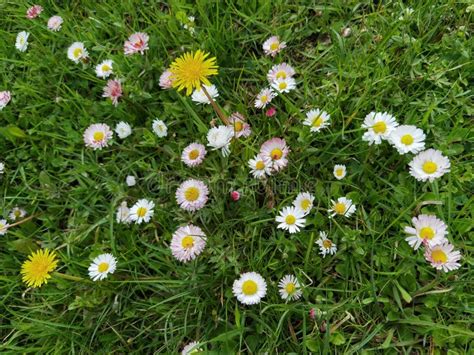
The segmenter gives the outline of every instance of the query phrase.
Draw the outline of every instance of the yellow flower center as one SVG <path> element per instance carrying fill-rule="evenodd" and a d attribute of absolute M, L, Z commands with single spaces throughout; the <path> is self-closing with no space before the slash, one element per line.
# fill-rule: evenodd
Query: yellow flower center
<path fill-rule="evenodd" d="M 245 295 L 249 296 L 254 295 L 257 291 L 258 287 L 256 282 L 252 280 L 247 280 L 243 283 L 242 287 L 242 291 Z"/>
<path fill-rule="evenodd" d="M 199 156 L 199 151 L 196 149 L 195 149 L 190 152 L 189 153 L 189 158 L 190 160 L 194 160 L 198 158 Z"/>
<path fill-rule="evenodd" d="M 420 231 L 420 236 L 422 239 L 426 239 L 430 240 L 434 237 L 435 233 L 433 229 L 430 227 L 423 227 Z"/>
<path fill-rule="evenodd" d="M 287 83 L 285 82 L 280 82 L 279 85 L 279 89 L 282 90 L 286 89 L 287 87 Z"/>
<path fill-rule="evenodd" d="M 435 263 L 442 263 L 442 264 L 446 263 L 448 259 L 446 254 L 444 251 L 437 249 L 438 250 L 433 250 L 431 255 L 432 259 Z"/>
<path fill-rule="evenodd" d="M 260 97 L 260 101 L 263 103 L 266 103 L 268 101 L 268 97 L 267 95 L 263 95 Z"/>
<path fill-rule="evenodd" d="M 430 174 L 436 172 L 437 168 L 437 164 L 431 161 L 428 161 L 423 164 L 422 169 L 425 173 Z"/>
<path fill-rule="evenodd" d="M 234 129 L 237 133 L 238 132 L 242 131 L 243 127 L 243 123 L 239 121 L 235 121 L 234 124 Z"/>
<path fill-rule="evenodd" d="M 76 48 L 75 50 L 74 48 L 73 55 L 76 58 L 80 58 L 78 57 L 82 56 L 83 50 L 80 48 Z"/>
<path fill-rule="evenodd" d="M 98 271 L 101 273 L 108 271 L 109 267 L 109 264 L 107 262 L 103 262 L 98 265 Z"/>
<path fill-rule="evenodd" d="M 343 174 L 343 170 L 342 168 L 338 168 L 337 170 L 336 168 L 336 175 L 338 176 L 342 176 Z"/>
<path fill-rule="evenodd" d="M 20 38 L 20 43 L 22 46 L 25 42 L 25 39 L 23 38 L 24 37 Z"/>
<path fill-rule="evenodd" d="M 294 293 L 296 289 L 296 285 L 293 283 L 292 282 L 288 283 L 285 287 L 285 291 L 289 294 L 290 294 Z"/>
<path fill-rule="evenodd" d="M 311 207 L 311 201 L 309 199 L 306 199 L 302 200 L 300 204 L 301 208 L 305 211 Z"/>
<path fill-rule="evenodd" d="M 102 131 L 98 131 L 94 133 L 93 136 L 94 141 L 102 141 L 104 139 L 105 135 Z"/>
<path fill-rule="evenodd" d="M 296 220 L 295 216 L 291 215 L 287 215 L 289 216 L 286 216 L 285 220 L 286 224 L 291 225 L 293 225 L 296 221 Z"/>
<path fill-rule="evenodd" d="M 279 42 L 273 42 L 272 44 L 271 42 L 270 48 L 273 52 L 274 51 L 278 49 L 279 47 Z"/>
<path fill-rule="evenodd" d="M 257 169 L 255 170 L 263 170 L 265 167 L 265 165 L 263 161 L 258 161 L 256 164 L 255 168 Z"/>
<path fill-rule="evenodd" d="M 413 144 L 414 140 L 413 136 L 409 134 L 407 134 L 401 137 L 401 143 L 408 146 L 409 145 Z"/>
<path fill-rule="evenodd" d="M 345 213 L 346 209 L 346 208 L 345 204 L 341 202 L 337 202 L 334 206 L 333 208 L 336 213 L 341 215 Z"/>
<path fill-rule="evenodd" d="M 323 121 L 322 117 L 318 116 L 317 118 L 313 120 L 312 126 L 317 128 L 321 126 L 323 122 Z"/>
<path fill-rule="evenodd" d="M 109 65 L 105 64 L 102 66 L 102 71 L 107 72 L 111 70 L 111 67 Z"/>
<path fill-rule="evenodd" d="M 325 239 L 322 243 L 324 248 L 327 249 L 331 248 L 332 247 L 332 243 L 329 239 Z"/>
<path fill-rule="evenodd" d="M 282 71 L 277 72 L 276 77 L 276 79 L 286 79 L 287 77 L 286 72 L 282 70 Z"/>
<path fill-rule="evenodd" d="M 184 195 L 186 200 L 192 202 L 196 201 L 199 197 L 200 196 L 200 192 L 198 188 L 194 187 L 190 187 L 185 191 Z"/>
<path fill-rule="evenodd" d="M 16 218 L 19 218 L 21 215 L 21 211 L 19 210 L 15 210 L 14 213 L 13 213 Z"/>
<path fill-rule="evenodd" d="M 373 128 L 373 131 L 378 134 L 381 134 L 386 132 L 387 126 L 385 122 L 381 121 L 380 121 L 376 123 L 375 123 L 372 128 Z"/>
<path fill-rule="evenodd" d="M 193 237 L 188 235 L 183 238 L 181 243 L 183 248 L 188 249 L 192 248 L 194 245 L 194 239 Z"/>
<path fill-rule="evenodd" d="M 139 207 L 136 212 L 138 217 L 140 217 L 140 218 L 145 216 L 147 212 L 147 208 L 143 207 Z"/>
<path fill-rule="evenodd" d="M 272 150 L 270 154 L 272 159 L 274 160 L 278 160 L 282 157 L 283 153 L 282 149 L 276 148 Z"/>

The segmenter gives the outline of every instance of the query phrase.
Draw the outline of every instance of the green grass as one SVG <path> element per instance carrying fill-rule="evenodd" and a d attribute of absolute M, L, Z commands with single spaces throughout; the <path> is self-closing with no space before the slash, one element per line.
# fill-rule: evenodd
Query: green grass
<path fill-rule="evenodd" d="M 294 5 L 286 1 L 170 1 L 38 1 L 45 9 L 39 19 L 29 20 L 24 15 L 31 2 L 6 0 L 0 3 L 0 90 L 12 90 L 12 102 L 0 112 L 0 146 L 7 171 L 0 178 L 0 211 L 4 217 L 17 205 L 38 216 L 0 237 L 0 351 L 28 353 L 175 353 L 191 340 L 201 340 L 208 350 L 224 353 L 423 353 L 470 353 L 474 344 L 473 313 L 472 164 L 473 68 L 472 13 L 466 11 L 467 3 L 452 1 L 381 2 L 331 1 Z M 228 112 L 241 111 L 253 127 L 253 136 L 233 144 L 229 159 L 210 151 L 203 165 L 193 170 L 180 163 L 181 150 L 194 140 L 204 143 L 210 120 L 217 117 L 210 107 L 195 106 L 189 98 L 158 88 L 159 75 L 182 50 L 203 49 L 218 57 L 219 75 L 213 79 L 220 91 L 219 103 Z M 389 111 L 401 122 L 416 125 L 427 133 L 427 146 L 441 150 L 451 159 L 451 172 L 433 183 L 419 183 L 407 173 L 411 155 L 401 156 L 388 143 L 369 147 L 362 139 L 361 123 L 369 111 Z M 403 228 L 417 212 L 434 213 L 449 225 L 449 239 L 463 255 L 461 268 L 448 274 L 437 272 L 404 241 Z M 118 256 L 118 271 L 104 282 L 76 282 L 55 277 L 43 288 L 26 291 L 18 272 L 30 249 L 40 246 L 56 249 L 60 257 L 59 272 L 86 278 L 90 259 L 104 251 Z M 274 100 L 277 116 L 271 119 L 253 108 L 254 95 L 264 86 L 272 60 L 264 55 L 260 44 L 272 34 L 279 34 L 289 45 L 274 62 L 288 62 L 297 69 L 298 90 Z M 263 184 L 251 178 L 246 164 L 264 141 L 274 136 L 284 137 L 292 149 L 289 167 L 268 181 L 276 203 L 271 209 Z M 209 239 L 204 253 L 189 265 L 176 262 L 169 251 L 170 237 L 179 225 L 190 221 L 202 227 Z M 304 231 L 293 236 L 276 229 L 275 214 L 301 191 L 312 191 L 317 201 Z M 84 148 L 81 134 L 92 123 L 103 122 L 113 126 L 122 119 L 132 124 L 134 135 L 99 152 Z M 212 190 L 206 207 L 193 215 L 179 210 L 174 198 L 177 185 L 190 176 L 206 180 Z M 250 307 L 238 304 L 231 291 L 233 281 L 244 271 L 257 271 L 268 281 L 268 294 L 261 304 Z M 152 198 L 157 206 L 152 223 L 128 227 L 115 223 L 115 210 L 123 199 L 133 203 L 139 198 Z M 105 81 L 96 77 L 92 65 L 106 58 L 114 59 L 116 76 L 123 78 L 125 94 L 117 109 L 101 96 Z M 276 284 L 281 277 L 292 272 L 306 284 L 302 300 L 285 304 L 279 297 Z M 330 129 L 312 136 L 301 123 L 305 111 L 319 106 L 333 117 Z M 349 194 L 359 209 L 350 219 L 328 219 L 329 199 Z M 150 48 L 145 55 L 123 56 L 123 42 L 136 30 L 150 34 Z M 336 256 L 321 258 L 313 242 L 321 230 L 327 230 L 339 246 Z M 79 66 L 67 59 L 66 50 L 73 41 L 84 41 L 93 63 Z M 170 131 L 167 139 L 158 139 L 150 129 L 155 116 L 165 120 Z M 176 19 L 183 13 L 196 16 L 196 34 L 193 38 Z M 28 52 L 20 53 L 13 48 L 17 32 L 30 31 Z M 65 19 L 62 30 L 56 33 L 46 30 L 46 20 L 57 13 Z M 347 164 L 349 175 L 336 182 L 331 173 L 335 163 Z M 133 173 L 140 179 L 135 187 L 127 189 L 124 177 Z M 240 201 L 234 204 L 227 194 L 237 188 L 243 193 Z M 314 322 L 307 315 L 312 306 L 323 312 Z M 407 5 L 415 10 L 406 20 L 398 20 Z M 343 27 L 350 27 L 353 33 L 345 39 L 340 34 Z"/>

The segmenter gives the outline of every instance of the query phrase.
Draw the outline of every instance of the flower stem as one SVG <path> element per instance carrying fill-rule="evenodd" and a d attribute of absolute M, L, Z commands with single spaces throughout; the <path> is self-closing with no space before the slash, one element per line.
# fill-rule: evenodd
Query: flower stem
<path fill-rule="evenodd" d="M 54 272 L 53 275 L 67 280 L 76 281 L 87 281 L 86 279 L 79 277 L 71 275 L 61 273 L 57 272 Z"/>
<path fill-rule="evenodd" d="M 29 220 L 30 220 L 40 215 L 41 214 L 35 214 L 37 215 L 32 215 L 17 222 L 12 224 L 9 224 L 8 227 L 9 228 L 19 225 L 28 221 Z"/>
<path fill-rule="evenodd" d="M 201 87 L 201 88 L 206 96 L 210 102 L 213 108 L 225 125 L 229 125 L 229 123 L 228 119 L 221 109 L 218 106 L 211 96 L 209 94 L 203 84 Z"/>

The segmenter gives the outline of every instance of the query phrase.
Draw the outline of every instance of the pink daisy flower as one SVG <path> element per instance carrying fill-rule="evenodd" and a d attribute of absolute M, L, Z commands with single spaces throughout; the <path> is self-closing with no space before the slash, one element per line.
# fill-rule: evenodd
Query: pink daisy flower
<path fill-rule="evenodd" d="M 273 138 L 262 144 L 260 152 L 265 162 L 266 163 L 271 164 L 274 171 L 278 171 L 284 168 L 288 163 L 287 155 L 290 151 L 289 147 L 286 144 L 285 140 L 280 138 Z"/>
<path fill-rule="evenodd" d="M 139 52 L 143 55 L 145 50 L 149 49 L 148 45 L 149 37 L 146 33 L 138 32 L 133 34 L 132 34 L 124 44 L 124 51 L 125 55 L 131 55 Z"/>
<path fill-rule="evenodd" d="M 107 83 L 103 90 L 103 97 L 110 98 L 113 104 L 116 106 L 118 105 L 118 99 L 123 95 L 122 88 L 120 81 L 115 79 L 110 79 Z"/>
<path fill-rule="evenodd" d="M 275 65 L 268 71 L 267 78 L 270 84 L 274 82 L 275 80 L 280 79 L 285 79 L 293 77 L 295 75 L 295 71 L 293 67 L 292 67 L 286 63 L 283 63 Z"/>
<path fill-rule="evenodd" d="M 88 127 L 85 131 L 83 136 L 86 147 L 94 148 L 94 150 L 98 149 L 100 150 L 104 147 L 108 147 L 108 140 L 112 139 L 113 133 L 109 126 L 106 124 L 100 123 L 98 124 L 93 124 Z"/>
<path fill-rule="evenodd" d="M 9 103 L 11 99 L 11 95 L 10 91 L 1 91 L 0 94 L 0 110 L 1 110 Z"/>
<path fill-rule="evenodd" d="M 183 227 L 178 228 L 172 236 L 172 240 L 170 246 L 173 256 L 178 260 L 182 262 L 186 262 L 195 259 L 204 250 L 206 243 L 206 237 L 204 232 L 198 227 L 191 224 Z"/>
<path fill-rule="evenodd" d="M 176 192 L 176 199 L 181 208 L 185 210 L 193 212 L 202 208 L 206 203 L 208 199 L 208 195 L 209 191 L 208 188 L 202 181 L 193 179 L 188 179 L 182 183 Z"/>
<path fill-rule="evenodd" d="M 181 154 L 181 159 L 187 166 L 192 167 L 199 165 L 200 165 L 203 161 L 207 152 L 206 151 L 205 146 L 199 143 L 192 143 L 186 147 L 183 151 L 182 156 Z"/>
<path fill-rule="evenodd" d="M 245 119 L 243 115 L 238 112 L 234 112 L 229 118 L 229 127 L 233 129 L 235 137 L 239 138 L 242 137 L 248 137 L 251 133 L 251 129 L 249 124 L 245 122 Z"/>
<path fill-rule="evenodd" d="M 33 19 L 39 16 L 39 14 L 43 11 L 43 7 L 39 5 L 34 5 L 28 9 L 26 13 L 26 17 L 29 19 Z"/>
<path fill-rule="evenodd" d="M 168 70 L 170 69 L 166 69 L 161 75 L 159 79 L 159 84 L 162 89 L 170 89 L 172 86 L 173 81 L 172 78 L 172 73 Z"/>
<path fill-rule="evenodd" d="M 48 20 L 47 27 L 52 31 L 59 31 L 63 22 L 63 21 L 62 17 L 58 16 L 53 16 Z"/>
<path fill-rule="evenodd" d="M 458 269 L 462 265 L 458 262 L 461 258 L 461 255 L 459 251 L 455 250 L 453 245 L 446 241 L 441 244 L 436 245 L 432 246 L 426 246 L 425 253 L 424 255 L 426 260 L 431 263 L 432 267 L 442 271 L 447 272 Z"/>
<path fill-rule="evenodd" d="M 271 55 L 273 58 L 278 53 L 284 48 L 286 48 L 286 44 L 285 42 L 281 42 L 279 36 L 272 36 L 263 43 L 263 47 L 265 55 Z"/>

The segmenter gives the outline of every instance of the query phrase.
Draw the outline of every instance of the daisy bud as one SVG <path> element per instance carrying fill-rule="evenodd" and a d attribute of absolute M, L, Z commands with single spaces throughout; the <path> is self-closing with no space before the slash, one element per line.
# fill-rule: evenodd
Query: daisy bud
<path fill-rule="evenodd" d="M 233 201 L 238 201 L 240 198 L 240 193 L 237 191 L 232 191 L 230 194 Z"/>
<path fill-rule="evenodd" d="M 314 320 L 316 316 L 315 311 L 314 307 L 313 309 L 312 307 L 309 312 L 309 315 L 312 320 Z"/>
<path fill-rule="evenodd" d="M 352 31 L 351 32 L 351 28 L 347 27 L 341 30 L 341 33 L 342 37 L 346 37 L 345 38 L 350 36 Z"/>
<path fill-rule="evenodd" d="M 265 114 L 268 117 L 273 117 L 276 113 L 276 109 L 273 107 L 272 107 L 268 109 Z"/>

